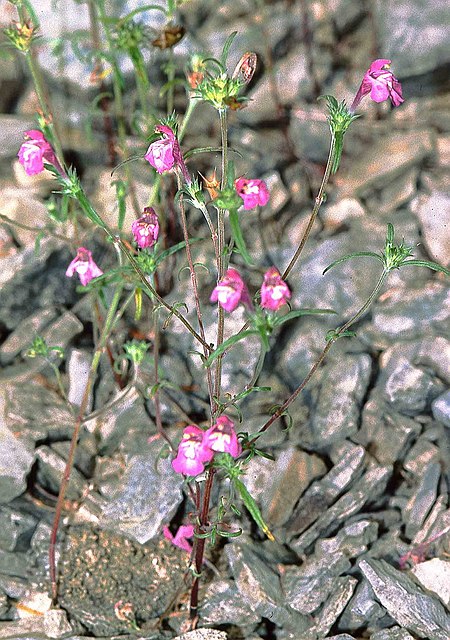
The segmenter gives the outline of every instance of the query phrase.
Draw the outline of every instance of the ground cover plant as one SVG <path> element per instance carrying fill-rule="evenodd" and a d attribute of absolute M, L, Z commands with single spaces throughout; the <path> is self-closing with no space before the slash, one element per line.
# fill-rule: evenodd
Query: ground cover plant
<path fill-rule="evenodd" d="M 122 441 L 136 436 L 132 419 L 125 419 L 126 428 L 104 433 L 106 410 L 115 413 L 117 400 L 131 393 L 146 405 L 156 427 L 151 433 L 137 432 L 137 449 L 151 444 L 152 467 L 148 483 L 163 475 L 162 494 L 171 485 L 184 492 L 150 526 L 151 534 L 129 536 L 140 542 L 159 538 L 182 550 L 175 596 L 152 617 L 158 618 L 157 633 L 167 632 L 167 618 L 176 615 L 178 632 L 203 626 L 202 603 L 224 551 L 250 536 L 273 545 L 282 563 L 281 525 L 275 530 L 262 506 L 256 483 L 246 482 L 256 459 L 268 465 L 278 463 L 266 439 L 278 424 L 282 433 L 297 433 L 295 451 L 313 449 L 311 433 L 302 441 L 303 417 L 296 403 L 318 375 L 324 397 L 326 385 L 338 389 L 334 404 L 353 402 L 338 382 L 323 375 L 329 357 L 335 350 L 345 363 L 347 344 L 357 343 L 360 324 L 386 290 L 390 279 L 405 271 L 428 270 L 439 284 L 450 274 L 446 267 L 409 245 L 395 229 L 395 220 L 386 219 L 382 244 L 361 237 L 361 246 L 332 256 L 327 265 L 317 261 L 324 280 L 341 270 L 344 290 L 348 286 L 348 309 L 340 304 L 300 305 L 295 292 L 302 289 L 302 264 L 333 181 L 337 181 L 353 131 L 367 128 L 363 112 L 377 104 L 383 109 L 403 109 L 407 102 L 392 59 L 369 57 L 351 94 L 317 95 L 317 105 L 327 123 L 327 158 L 319 180 L 314 181 L 310 208 L 287 251 L 268 251 L 255 241 L 249 226 L 261 224 L 263 212 L 276 197 L 262 173 L 253 173 L 251 159 L 229 142 L 231 129 L 248 107 L 250 90 L 262 63 L 260 52 L 238 50 L 238 31 L 220 34 L 219 53 L 191 51 L 181 60 L 174 54 L 186 35 L 182 20 L 190 2 L 111 6 L 102 0 L 88 0 L 90 27 L 54 44 L 55 60 L 67 44 L 80 62 L 90 68 L 98 89 L 86 122 L 96 144 L 103 145 L 110 185 L 105 217 L 91 197 L 78 168 L 69 160 L 58 110 L 53 109 L 37 53 L 41 45 L 38 7 L 28 0 L 10 1 L 11 20 L 3 30 L 9 46 L 23 56 L 39 104 L 34 125 L 17 136 L 17 156 L 23 180 L 44 174 L 52 178 L 52 195 L 46 202 L 48 221 L 36 231 L 35 254 L 47 238 L 58 239 L 72 254 L 59 276 L 63 288 L 78 277 L 77 296 L 86 304 L 84 335 L 90 350 L 76 400 L 71 392 L 64 370 L 69 351 L 50 334 L 31 336 L 24 357 L 47 364 L 45 376 L 65 410 L 71 433 L 63 470 L 59 470 L 57 498 L 53 504 L 46 567 L 52 610 L 64 609 L 59 566 L 63 561 L 61 521 L 67 509 L 79 441 L 90 434 L 94 465 L 103 457 L 106 462 Z M 296 376 L 291 370 L 284 396 L 273 385 L 273 367 L 288 332 L 300 328 L 308 316 L 310 322 L 323 320 L 309 358 Z M 123 633 L 153 631 L 134 602 L 109 596 L 111 613 Z M 162 364 L 170 339 L 182 351 L 181 358 L 195 373 L 194 385 L 172 377 Z M 202 132 L 205 145 L 192 147 L 189 140 L 201 107 L 210 111 L 214 128 Z M 362 298 L 351 293 L 353 286 L 342 271 L 354 260 L 367 292 Z M 297 618 L 304 638 L 325 637 L 319 623 Z M 277 607 L 264 632 L 275 634 L 272 624 L 283 629 L 284 619 Z M 311 545 L 296 547 L 306 526 L 299 525 L 289 552 L 304 553 Z M 288 605 L 302 616 L 310 613 L 295 592 Z M 97 398 L 100 379 L 111 388 L 102 406 Z M 427 545 L 439 540 L 447 531 L 442 527 L 420 543 Z M 269 18 L 272 5 L 255 2 L 255 10 Z M 131 76 L 135 101 L 129 111 L 125 105 Z M 256 553 L 248 562 L 258 576 L 260 559 Z M 446 622 L 442 619 L 434 637 L 444 637 Z M 403 565 L 414 557 L 414 547 L 402 555 Z M 427 402 L 435 399 L 443 390 L 437 383 Z M 290 489 L 286 483 L 276 499 L 281 502 Z M 314 252 L 308 256 L 309 269 L 315 268 Z M 253 416 L 255 397 L 263 409 Z M 2 214 L 2 222 L 21 225 Z M 377 122 L 377 134 L 389 123 Z M 233 618 L 219 623 L 238 626 Z M 273 69 L 263 70 L 274 81 Z M 287 527 L 296 527 L 294 514 Z"/>

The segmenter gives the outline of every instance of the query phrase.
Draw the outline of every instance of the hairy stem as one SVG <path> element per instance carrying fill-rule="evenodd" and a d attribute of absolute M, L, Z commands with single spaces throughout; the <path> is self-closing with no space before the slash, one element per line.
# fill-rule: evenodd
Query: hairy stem
<path fill-rule="evenodd" d="M 296 251 L 289 264 L 281 277 L 285 280 L 289 275 L 301 254 L 310 234 L 312 228 L 324 198 L 324 191 L 330 177 L 335 155 L 335 140 L 334 135 L 332 135 L 327 163 L 320 187 L 306 228 Z"/>
<path fill-rule="evenodd" d="M 258 433 L 263 433 L 279 418 L 284 414 L 286 410 L 303 390 L 316 372 L 330 350 L 335 341 L 356 322 L 362 317 L 376 299 L 380 291 L 389 272 L 386 268 L 381 274 L 372 292 L 366 301 L 358 311 L 344 324 L 336 329 L 333 338 L 329 340 L 321 353 L 302 382 L 294 391 L 284 403 L 259 430 Z M 250 441 L 250 443 L 256 442 L 256 438 Z"/>

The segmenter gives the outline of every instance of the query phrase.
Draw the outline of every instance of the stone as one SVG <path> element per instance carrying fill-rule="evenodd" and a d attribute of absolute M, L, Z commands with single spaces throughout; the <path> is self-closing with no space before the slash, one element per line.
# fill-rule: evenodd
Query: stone
<path fill-rule="evenodd" d="M 380 46 L 384 56 L 395 61 L 395 72 L 398 78 L 418 76 L 435 71 L 450 61 L 449 51 L 447 46 L 446 31 L 444 27 L 446 13 L 448 6 L 445 0 L 437 0 L 432 5 L 425 5 L 419 0 L 413 0 L 407 3 L 392 3 L 387 0 L 376 0 L 374 5 L 377 30 L 381 36 Z"/>
<path fill-rule="evenodd" d="M 326 203 L 321 210 L 319 215 L 326 228 L 334 229 L 349 221 L 354 218 L 361 218 L 365 215 L 365 211 L 358 199 L 351 198 L 344 198 L 333 204 L 327 205 Z"/>
<path fill-rule="evenodd" d="M 37 463 L 37 483 L 53 495 L 57 495 L 61 484 L 66 465 L 66 459 L 46 444 L 37 448 L 35 452 Z M 81 473 L 73 466 L 70 476 L 70 481 L 67 488 L 66 494 L 67 500 L 79 500 L 83 494 L 86 487 L 86 482 Z"/>
<path fill-rule="evenodd" d="M 244 602 L 254 611 L 263 617 L 267 618 L 279 626 L 290 626 L 295 623 L 298 633 L 306 632 L 312 625 L 310 618 L 302 615 L 287 607 L 282 593 L 279 577 L 271 567 L 267 564 L 255 553 L 250 545 L 244 542 L 234 542 L 224 548 L 238 589 Z"/>
<path fill-rule="evenodd" d="M 34 449 L 33 445 L 28 438 L 18 436 L 7 426 L 6 413 L 6 404 L 0 396 L 0 504 L 8 503 L 14 498 L 20 495 L 25 491 L 27 484 L 27 478 L 32 466 L 34 458 Z"/>
<path fill-rule="evenodd" d="M 347 629 L 351 631 L 358 630 L 367 625 L 369 619 L 373 625 L 384 616 L 384 610 L 376 599 L 373 591 L 368 581 L 364 579 L 358 583 L 358 584 L 344 611 L 341 616 L 338 625 L 338 629 Z"/>
<path fill-rule="evenodd" d="M 316 625 L 315 629 L 319 638 L 326 636 L 337 620 L 350 599 L 358 582 L 355 578 L 348 576 L 336 578 L 331 594 L 320 612 L 316 617 Z"/>
<path fill-rule="evenodd" d="M 403 462 L 404 469 L 419 477 L 423 474 L 423 470 L 427 468 L 430 463 L 439 463 L 441 453 L 438 448 L 425 437 L 426 433 L 425 435 L 419 438 L 413 446 L 409 449 L 408 453 Z"/>
<path fill-rule="evenodd" d="M 413 636 L 410 635 L 407 630 L 396 626 L 389 629 L 384 629 L 375 633 L 371 635 L 371 640 L 414 640 Z"/>
<path fill-rule="evenodd" d="M 126 471 L 116 491 L 109 499 L 107 504 L 104 508 L 100 520 L 100 526 L 132 538 L 142 544 L 154 537 L 161 531 L 163 526 L 169 523 L 183 499 L 181 489 L 183 482 L 183 476 L 174 472 L 172 468 L 170 459 L 158 459 L 158 450 L 162 445 L 158 443 L 146 454 L 131 456 L 127 463 Z"/>
<path fill-rule="evenodd" d="M 305 490 L 314 479 L 324 474 L 326 470 L 326 466 L 320 458 L 293 447 L 278 452 L 275 462 L 261 457 L 255 457 L 250 462 L 243 480 L 253 497 L 259 501 L 261 505 L 263 516 L 270 528 L 282 527 L 289 518 L 295 505 Z"/>
<path fill-rule="evenodd" d="M 448 223 L 448 219 L 450 212 L 450 197 L 444 192 L 435 190 L 428 196 L 422 196 L 417 207 L 415 212 L 419 220 L 421 225 L 424 243 L 427 249 L 431 259 L 444 266 L 448 266 L 449 261 L 450 231 L 450 226 Z"/>
<path fill-rule="evenodd" d="M 417 579 L 421 583 L 424 588 L 438 595 L 447 608 L 450 604 L 450 562 L 437 558 L 433 558 L 425 562 L 420 562 L 412 567 L 411 572 Z"/>
<path fill-rule="evenodd" d="M 203 623 L 220 625 L 221 624 L 228 624 L 233 620 L 233 624 L 245 626 L 255 624 L 260 621 L 260 616 L 242 599 L 241 595 L 234 582 L 230 580 L 215 580 L 205 588 L 205 592 L 200 601 L 200 616 Z"/>
<path fill-rule="evenodd" d="M 431 407 L 434 418 L 439 421 L 443 423 L 445 426 L 450 428 L 450 391 L 447 391 L 441 395 L 433 401 Z"/>
<path fill-rule="evenodd" d="M 441 472 L 440 462 L 430 462 L 422 471 L 421 475 L 417 484 L 414 488 L 411 497 L 408 501 L 403 510 L 403 519 L 406 524 L 405 529 L 405 533 L 408 538 L 413 538 L 421 527 L 425 519 L 436 499 Z"/>
<path fill-rule="evenodd" d="M 17 355 L 30 346 L 30 335 L 40 335 L 44 328 L 57 317 L 57 312 L 55 308 L 49 308 L 47 309 L 41 309 L 24 319 L 12 332 L 3 343 L 0 348 L 0 364 L 6 365 L 12 362 Z"/>
<path fill-rule="evenodd" d="M 284 185 L 278 172 L 271 172 L 262 176 L 262 179 L 266 182 L 270 195 L 270 199 L 267 206 L 262 209 L 262 219 L 265 220 L 268 218 L 278 215 L 289 200 L 289 193 Z"/>
<path fill-rule="evenodd" d="M 32 190 L 21 187 L 6 187 L 0 191 L 0 210 L 11 222 L 9 226 L 17 242 L 22 246 L 35 248 L 40 233 L 46 234 L 45 228 L 49 221 L 49 216 L 48 211 L 45 205 L 36 195 Z M 32 229 L 25 229 L 13 223 L 16 222 L 20 225 L 26 225 Z"/>
<path fill-rule="evenodd" d="M 32 516 L 3 505 L 0 509 L 0 548 L 6 551 L 24 551 L 26 548 L 36 524 L 36 519 Z"/>
<path fill-rule="evenodd" d="M 200 628 L 177 636 L 172 640 L 227 640 L 228 636 L 225 632 L 213 629 L 204 629 Z"/>
<path fill-rule="evenodd" d="M 406 574 L 395 569 L 383 560 L 368 559 L 360 562 L 359 567 L 371 585 L 377 598 L 396 622 L 408 630 L 428 640 L 447 640 L 450 630 L 450 615 L 437 598 L 426 593 Z"/>
<path fill-rule="evenodd" d="M 73 634 L 73 629 L 68 620 L 66 612 L 64 610 L 56 609 L 50 609 L 44 613 L 44 630 L 46 635 L 50 638 L 61 638 Z"/>
<path fill-rule="evenodd" d="M 442 385 L 437 383 L 427 372 L 420 368 L 413 366 L 406 357 L 399 357 L 395 367 L 389 371 L 383 376 L 384 380 L 380 380 L 379 384 L 384 387 L 383 392 L 385 398 L 394 411 L 412 416 L 422 413 L 429 405 L 431 400 L 439 394 L 442 390 Z"/>
<path fill-rule="evenodd" d="M 310 425 L 305 434 L 305 442 L 316 447 L 324 447 L 332 443 L 353 435 L 358 429 L 361 405 L 367 389 L 371 375 L 372 363 L 369 355 L 363 354 L 361 355 L 345 355 L 336 361 L 328 362 L 322 370 L 320 388 L 317 392 L 317 399 L 315 408 L 312 412 Z"/>
<path fill-rule="evenodd" d="M 80 408 L 88 381 L 89 373 L 92 357 L 91 353 L 86 350 L 76 349 L 72 349 L 68 355 L 66 367 L 68 374 L 68 387 L 67 398 L 70 403 L 76 407 Z M 92 409 L 92 393 L 90 393 L 85 412 L 89 414 Z"/>

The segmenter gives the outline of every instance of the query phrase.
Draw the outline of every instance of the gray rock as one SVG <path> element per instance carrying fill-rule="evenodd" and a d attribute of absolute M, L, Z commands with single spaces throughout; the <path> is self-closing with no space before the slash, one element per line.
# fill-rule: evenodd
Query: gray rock
<path fill-rule="evenodd" d="M 380 386 L 384 387 L 383 391 L 387 402 L 391 405 L 393 410 L 408 415 L 417 415 L 425 410 L 431 399 L 437 396 L 442 389 L 442 385 L 438 384 L 428 373 L 420 368 L 414 366 L 404 357 L 400 357 L 397 362 L 394 369 L 385 373 L 384 379 L 379 381 Z"/>
<path fill-rule="evenodd" d="M 351 568 L 350 560 L 340 551 L 317 558 L 310 558 L 300 567 L 288 567 L 283 575 L 281 580 L 287 603 L 294 609 L 303 614 L 313 613 L 325 601 L 335 588 L 337 576 Z"/>
<path fill-rule="evenodd" d="M 86 350 L 72 349 L 69 354 L 66 363 L 66 367 L 68 374 L 68 388 L 67 397 L 70 403 L 76 407 L 80 407 L 88 381 L 89 372 L 92 356 L 90 352 Z M 92 406 L 92 392 L 86 408 L 86 413 L 90 413 Z"/>
<path fill-rule="evenodd" d="M 437 495 L 438 485 L 441 473 L 441 468 L 439 462 L 430 462 L 423 470 L 418 484 L 413 490 L 412 496 L 403 510 L 403 517 L 406 524 L 405 532 L 408 538 L 413 538 L 422 525 L 425 519 L 436 499 Z"/>
<path fill-rule="evenodd" d="M 58 609 L 50 609 L 44 613 L 44 631 L 49 638 L 60 638 L 65 637 L 73 633 L 73 629 L 69 622 L 65 611 Z"/>
<path fill-rule="evenodd" d="M 410 631 L 428 640 L 447 640 L 450 630 L 450 617 L 438 599 L 424 592 L 421 588 L 417 586 L 409 576 L 395 569 L 383 560 L 365 560 L 360 562 L 359 567 L 370 583 L 378 599 L 396 621 Z"/>
<path fill-rule="evenodd" d="M 26 554 L 21 552 L 11 552 L 0 550 L 0 573 L 8 575 L 17 578 L 26 578 L 28 575 L 28 564 Z"/>
<path fill-rule="evenodd" d="M 299 450 L 293 446 L 278 453 L 275 462 L 259 457 L 253 458 L 250 462 L 243 480 L 253 497 L 258 498 L 262 508 L 263 515 L 270 527 L 282 527 L 289 518 L 296 503 L 305 490 L 314 479 L 324 474 L 326 470 L 326 466 L 319 457 Z"/>
<path fill-rule="evenodd" d="M 439 191 L 433 191 L 430 196 L 425 196 L 421 198 L 415 212 L 420 220 L 424 241 L 431 258 L 444 266 L 448 266 L 449 257 L 448 254 L 448 248 L 450 245 L 450 226 L 447 221 L 450 210 L 450 199 L 447 194 Z"/>
<path fill-rule="evenodd" d="M 279 576 L 274 572 L 272 568 L 262 561 L 249 544 L 242 542 L 234 542 L 226 546 L 225 550 L 238 589 L 242 598 L 250 608 L 263 617 L 267 618 L 279 626 L 288 626 L 295 625 L 298 633 L 306 632 L 312 625 L 310 618 L 302 615 L 287 607 L 282 594 Z"/>
<path fill-rule="evenodd" d="M 402 289 L 391 289 L 384 295 L 383 300 L 375 304 L 372 316 L 372 326 L 369 333 L 375 340 L 376 344 L 384 346 L 388 343 L 398 340 L 408 340 L 432 334 L 440 334 L 445 335 L 450 317 L 450 299 L 447 286 L 436 281 L 432 281 L 419 289 L 409 289 L 407 297 Z"/>
<path fill-rule="evenodd" d="M 37 448 L 35 453 L 38 464 L 37 469 L 37 482 L 49 492 L 57 495 L 61 484 L 66 465 L 66 459 L 46 444 Z M 83 493 L 86 486 L 84 478 L 76 468 L 72 468 L 66 494 L 69 500 L 79 500 Z"/>
<path fill-rule="evenodd" d="M 0 364 L 6 365 L 13 361 L 16 356 L 30 346 L 31 336 L 40 335 L 45 327 L 57 317 L 57 311 L 53 308 L 39 310 L 22 321 L 7 338 L 0 347 Z"/>
<path fill-rule="evenodd" d="M 358 630 L 367 625 L 367 621 L 370 620 L 372 625 L 374 624 L 384 616 L 384 610 L 377 601 L 373 591 L 368 581 L 363 579 L 357 586 L 352 596 L 339 620 L 338 627 L 340 629 Z"/>
<path fill-rule="evenodd" d="M 414 638 L 410 635 L 406 629 L 403 629 L 396 626 L 389 629 L 384 629 L 375 633 L 371 636 L 371 640 L 414 640 Z"/>
<path fill-rule="evenodd" d="M 450 604 L 450 562 L 437 558 L 432 558 L 431 560 L 417 564 L 412 567 L 411 571 L 424 588 L 438 595 L 447 608 Z"/>
<path fill-rule="evenodd" d="M 403 465 L 404 468 L 411 473 L 419 477 L 422 476 L 424 469 L 426 469 L 430 463 L 439 463 L 440 457 L 440 451 L 435 445 L 426 438 L 426 431 L 424 436 L 420 437 L 410 449 L 404 460 Z"/>
<path fill-rule="evenodd" d="M 213 629 L 196 629 L 182 634 L 175 637 L 174 640 L 227 640 L 228 636 L 225 632 Z"/>
<path fill-rule="evenodd" d="M 331 205 L 325 204 L 321 210 L 320 217 L 327 228 L 333 229 L 340 226 L 349 220 L 355 218 L 360 218 L 365 215 L 365 211 L 360 202 L 353 198 L 343 198 L 336 203 Z"/>
<path fill-rule="evenodd" d="M 3 142 L 0 157 L 9 159 L 17 155 L 19 149 L 22 142 L 22 134 L 27 130 L 35 128 L 35 123 L 33 117 L 29 116 L 22 116 L 1 114 L 0 119 L 0 124 L 3 135 Z"/>
<path fill-rule="evenodd" d="M 324 510 L 347 488 L 352 481 L 360 475 L 364 464 L 365 452 L 362 447 L 354 447 L 343 456 L 341 461 L 335 465 L 323 479 L 319 481 L 315 481 L 305 493 L 300 500 L 287 524 L 287 528 L 290 536 L 294 536 L 300 533 L 313 523 L 322 515 Z"/>
<path fill-rule="evenodd" d="M 326 446 L 334 442 L 353 435 L 358 430 L 360 407 L 369 383 L 372 365 L 370 356 L 364 354 L 357 356 L 350 355 L 342 357 L 337 361 L 328 363 L 322 371 L 320 389 L 317 393 L 317 403 L 311 419 L 311 425 L 305 436 L 307 442 L 318 447 Z"/>
<path fill-rule="evenodd" d="M 6 551 L 24 551 L 36 525 L 36 519 L 32 516 L 3 505 L 0 509 L 0 548 Z"/>
<path fill-rule="evenodd" d="M 242 598 L 234 582 L 230 580 L 219 580 L 209 584 L 201 601 L 200 608 L 200 616 L 202 621 L 206 624 L 228 624 L 232 621 L 236 625 L 240 625 L 245 626 L 257 623 L 260 619 L 260 615 L 253 610 Z"/>
<path fill-rule="evenodd" d="M 446 31 L 444 27 L 448 6 L 445 0 L 437 0 L 431 5 L 425 4 L 420 0 L 392 3 L 387 0 L 377 0 L 375 4 L 377 25 L 381 38 L 380 46 L 384 56 L 395 61 L 395 71 L 398 78 L 416 76 L 432 71 L 450 61 Z"/>
<path fill-rule="evenodd" d="M 157 460 L 158 450 L 154 446 L 150 453 L 132 456 L 128 462 L 127 469 L 118 489 L 103 510 L 100 520 L 100 526 L 133 538 L 139 542 L 144 543 L 156 535 L 165 524 L 169 523 L 180 503 L 182 498 L 181 487 L 183 483 L 183 476 L 174 472 L 169 459 Z M 162 443 L 157 443 L 160 449 Z"/>
<path fill-rule="evenodd" d="M 333 532 L 345 519 L 359 511 L 366 503 L 382 494 L 392 473 L 392 467 L 384 466 L 374 466 L 366 472 L 357 484 L 357 486 L 346 493 L 341 497 L 330 507 L 319 516 L 312 526 L 301 534 L 299 538 L 290 546 L 299 554 L 304 552 L 319 536 Z"/>
<path fill-rule="evenodd" d="M 358 520 L 343 527 L 335 537 L 318 540 L 315 547 L 315 555 L 319 556 L 339 552 L 343 552 L 349 558 L 354 558 L 367 551 L 368 545 L 376 540 L 378 532 L 378 523 L 370 520 Z"/>
<path fill-rule="evenodd" d="M 316 631 L 319 638 L 326 636 L 339 617 L 345 607 L 352 596 L 355 586 L 359 583 L 356 579 L 349 576 L 345 576 L 336 579 L 332 592 L 320 612 L 316 618 Z"/>
<path fill-rule="evenodd" d="M 441 395 L 433 401 L 431 406 L 433 415 L 435 419 L 443 423 L 445 426 L 450 428 L 450 391 L 447 391 Z"/>
<path fill-rule="evenodd" d="M 5 411 L 6 407 L 0 404 L 0 503 L 7 503 L 24 492 L 26 488 L 26 482 L 29 471 L 30 472 L 34 458 L 33 447 L 28 438 L 20 438 L 11 430 L 7 426 Z"/>

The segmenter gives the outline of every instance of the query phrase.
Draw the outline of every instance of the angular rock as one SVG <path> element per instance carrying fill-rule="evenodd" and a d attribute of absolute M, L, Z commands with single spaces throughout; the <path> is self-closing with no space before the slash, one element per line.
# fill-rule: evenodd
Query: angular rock
<path fill-rule="evenodd" d="M 320 447 L 325 446 L 354 434 L 358 429 L 360 406 L 366 392 L 370 379 L 372 364 L 370 356 L 365 354 L 356 356 L 350 355 L 344 356 L 336 362 L 328 363 L 323 369 L 317 403 L 311 419 L 311 426 L 305 437 L 308 442 Z"/>
<path fill-rule="evenodd" d="M 412 538 L 420 529 L 427 515 L 431 509 L 436 499 L 437 495 L 438 485 L 441 473 L 441 465 L 437 462 L 430 462 L 423 470 L 418 485 L 414 488 L 413 493 L 402 512 L 403 518 L 406 524 L 405 531 L 407 537 Z"/>
<path fill-rule="evenodd" d="M 0 548 L 6 551 L 24 551 L 36 525 L 36 519 L 32 516 L 17 510 L 5 506 L 0 508 Z"/>
<path fill-rule="evenodd" d="M 22 321 L 14 330 L 3 343 L 0 348 L 0 364 L 6 365 L 13 361 L 16 356 L 22 351 L 29 347 L 30 343 L 30 336 L 35 335 L 40 335 L 44 328 L 57 317 L 57 311 L 53 308 L 39 310 Z"/>
<path fill-rule="evenodd" d="M 449 608 L 450 602 L 450 562 L 437 558 L 432 558 L 431 560 L 417 564 L 412 567 L 411 572 L 417 579 L 421 583 L 424 588 L 438 595 L 444 604 Z"/>
<path fill-rule="evenodd" d="M 377 598 L 395 620 L 407 629 L 428 640 L 447 640 L 450 633 L 450 616 L 438 599 L 426 593 L 407 575 L 395 569 L 383 560 L 376 560 L 372 559 L 360 561 L 359 567 L 371 585 Z"/>
<path fill-rule="evenodd" d="M 232 620 L 234 625 L 244 626 L 255 624 L 260 621 L 260 615 L 255 612 L 243 599 L 236 586 L 235 582 L 230 580 L 214 580 L 212 584 L 208 585 L 201 600 L 200 609 L 201 620 L 207 624 L 229 624 Z"/>
<path fill-rule="evenodd" d="M 359 481 L 356 486 L 341 497 L 330 507 L 320 515 L 311 527 L 302 533 L 296 541 L 291 543 L 291 547 L 300 554 L 321 535 L 326 535 L 336 529 L 345 519 L 359 511 L 364 505 L 382 494 L 392 473 L 392 466 L 375 466 L 369 469 Z"/>
<path fill-rule="evenodd" d="M 448 252 L 448 248 L 450 245 L 450 229 L 447 221 L 450 210 L 450 199 L 447 194 L 439 191 L 434 191 L 430 196 L 421 198 L 420 202 L 416 209 L 416 213 L 420 221 L 425 244 L 432 260 L 436 261 L 444 266 L 448 266 L 449 257 Z"/>
<path fill-rule="evenodd" d="M 379 384 L 383 387 L 384 395 L 387 401 L 394 411 L 408 415 L 417 415 L 425 410 L 430 401 L 436 397 L 442 389 L 442 386 L 425 371 L 412 365 L 407 358 L 400 357 L 393 369 L 380 379 Z"/>
<path fill-rule="evenodd" d="M 37 462 L 37 482 L 46 490 L 54 495 L 57 495 L 61 484 L 66 465 L 66 459 L 46 444 L 37 448 L 35 453 Z M 79 500 L 83 493 L 86 485 L 85 480 L 82 475 L 76 468 L 72 468 L 66 494 L 68 500 Z"/>
<path fill-rule="evenodd" d="M 301 498 L 290 519 L 287 524 L 287 528 L 290 536 L 295 536 L 303 531 L 322 515 L 324 510 L 336 499 L 361 472 L 364 464 L 365 450 L 361 447 L 353 447 L 330 471 L 322 480 L 314 482 Z"/>
<path fill-rule="evenodd" d="M 5 413 L 6 407 L 2 405 L 0 397 L 0 503 L 7 503 L 24 492 L 26 488 L 27 476 L 31 469 L 34 457 L 34 447 L 28 438 L 19 437 L 6 426 Z"/>
<path fill-rule="evenodd" d="M 326 466 L 319 457 L 305 452 L 293 447 L 289 447 L 278 454 L 275 462 L 259 457 L 253 458 L 248 465 L 246 474 L 243 478 L 245 484 L 254 498 L 259 497 L 263 515 L 270 527 L 282 527 L 290 516 L 295 505 L 305 490 L 314 479 L 324 474 L 326 470 Z M 262 479 L 266 476 L 266 482 Z"/>
<path fill-rule="evenodd" d="M 157 459 L 158 452 L 155 446 L 150 453 L 132 456 L 128 462 L 125 474 L 120 482 L 120 486 L 104 508 L 100 520 L 100 526 L 132 538 L 143 544 L 159 533 L 164 525 L 168 524 L 178 507 L 182 499 L 181 487 L 183 483 L 183 476 L 174 472 L 169 459 Z"/>
<path fill-rule="evenodd" d="M 227 640 L 228 636 L 225 632 L 213 629 L 202 629 L 200 628 L 177 636 L 172 640 Z"/>
<path fill-rule="evenodd" d="M 225 549 L 237 587 L 243 599 L 249 607 L 263 617 L 267 618 L 279 626 L 288 626 L 295 625 L 298 633 L 306 632 L 313 624 L 309 617 L 300 614 L 286 606 L 282 593 L 279 576 L 253 551 L 250 545 L 243 542 L 234 542 L 227 545 Z"/>
<path fill-rule="evenodd" d="M 336 579 L 331 593 L 320 612 L 316 617 L 316 625 L 315 630 L 320 638 L 326 636 L 339 617 L 345 607 L 352 596 L 355 586 L 359 583 L 356 579 L 349 576 L 345 576 Z"/>
<path fill-rule="evenodd" d="M 443 423 L 445 426 L 450 428 L 450 391 L 447 391 L 434 400 L 431 407 L 434 418 L 439 421 Z"/>
<path fill-rule="evenodd" d="M 367 625 L 367 621 L 370 620 L 372 625 L 376 624 L 376 621 L 381 619 L 385 614 L 384 610 L 376 599 L 373 591 L 368 581 L 363 579 L 357 586 L 339 621 L 338 627 L 341 629 L 358 630 Z"/>
<path fill-rule="evenodd" d="M 400 628 L 396 626 L 389 629 L 384 629 L 375 633 L 371 635 L 371 640 L 414 640 L 414 638 L 408 633 L 406 629 Z"/>
<path fill-rule="evenodd" d="M 377 28 L 381 37 L 380 47 L 386 57 L 395 60 L 395 72 L 400 78 L 406 76 L 411 77 L 431 72 L 450 61 L 450 57 L 447 45 L 446 32 L 444 27 L 446 11 L 449 7 L 444 0 L 436 0 L 432 5 L 425 5 L 419 0 L 413 0 L 407 3 L 391 3 L 387 0 L 377 0 L 374 4 Z"/>

